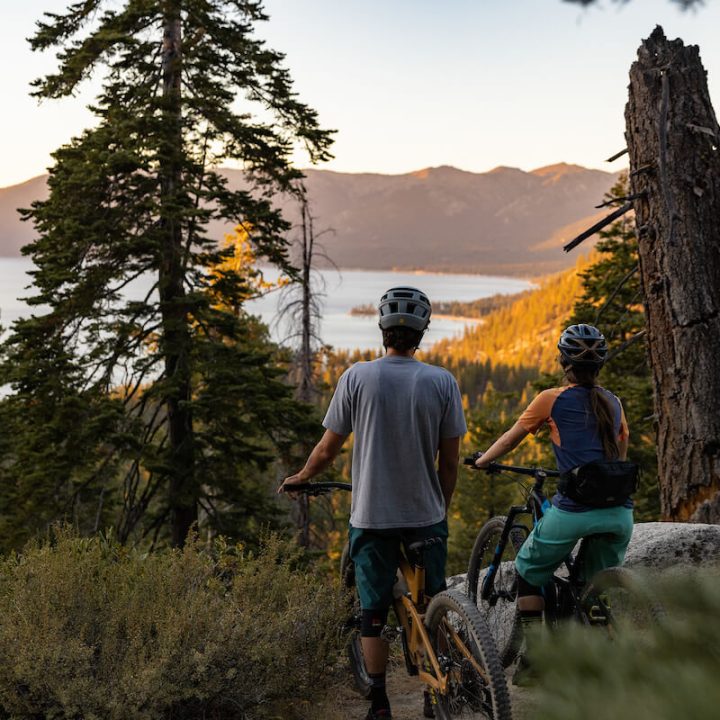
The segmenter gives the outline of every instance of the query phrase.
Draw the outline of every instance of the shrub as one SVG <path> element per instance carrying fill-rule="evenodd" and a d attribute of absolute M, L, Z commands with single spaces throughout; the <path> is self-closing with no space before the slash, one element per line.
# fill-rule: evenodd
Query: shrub
<path fill-rule="evenodd" d="M 660 720 L 716 718 L 720 704 L 720 621 L 719 573 L 710 572 L 704 577 L 686 575 L 652 585 L 657 597 L 661 598 L 666 612 L 665 618 L 649 630 L 624 626 L 612 643 L 596 628 L 585 629 L 572 623 L 546 639 L 538 649 L 536 661 L 541 672 L 539 711 L 535 716 L 541 720 L 574 720 L 581 717 L 601 717 L 616 720 Z"/>
<path fill-rule="evenodd" d="M 60 530 L 51 541 L 27 548 L 24 553 L 3 560 L 0 571 L 0 712 L 11 718 L 155 719 L 301 717 L 311 697 L 322 692 L 328 669 L 337 659 L 343 601 L 339 590 L 301 567 L 298 554 L 276 538 L 269 538 L 256 556 L 218 541 L 208 553 L 192 542 L 183 550 L 144 554 L 99 538 L 79 538 Z"/>

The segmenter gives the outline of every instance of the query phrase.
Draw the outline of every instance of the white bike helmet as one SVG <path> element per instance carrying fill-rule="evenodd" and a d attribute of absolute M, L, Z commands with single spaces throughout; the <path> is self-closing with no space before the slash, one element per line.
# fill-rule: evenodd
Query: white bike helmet
<path fill-rule="evenodd" d="M 606 339 L 596 327 L 586 324 L 576 324 L 568 327 L 562 332 L 557 346 L 563 359 L 572 365 L 585 365 L 599 368 L 604 364 L 608 351 Z"/>

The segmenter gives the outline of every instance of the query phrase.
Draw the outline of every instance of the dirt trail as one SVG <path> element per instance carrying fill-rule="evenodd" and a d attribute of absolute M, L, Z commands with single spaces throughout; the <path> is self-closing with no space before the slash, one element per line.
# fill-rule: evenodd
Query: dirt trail
<path fill-rule="evenodd" d="M 423 720 L 423 702 L 422 687 L 416 678 L 408 676 L 403 665 L 393 663 L 388 673 L 388 694 L 392 702 L 393 720 Z M 320 716 L 328 720 L 362 720 L 367 713 L 368 703 L 353 690 L 349 681 L 346 685 L 339 687 L 329 702 L 323 708 Z M 510 690 L 513 715 L 513 720 L 532 720 L 534 707 L 532 693 L 529 689 L 513 687 L 508 676 L 508 686 Z M 470 720 L 482 720 L 486 716 L 479 714 L 461 716 Z"/>

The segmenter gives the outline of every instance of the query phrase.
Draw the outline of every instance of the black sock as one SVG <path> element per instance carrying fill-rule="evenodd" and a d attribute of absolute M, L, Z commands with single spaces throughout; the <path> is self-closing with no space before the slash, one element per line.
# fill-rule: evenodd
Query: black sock
<path fill-rule="evenodd" d="M 522 634 L 525 640 L 525 651 L 521 658 L 522 664 L 527 665 L 527 654 L 533 640 L 532 636 L 541 626 L 543 615 L 543 611 L 533 610 L 518 610 L 518 616 L 522 630 Z M 532 637 L 528 641 L 528 634 Z"/>
<path fill-rule="evenodd" d="M 371 708 L 373 712 L 380 710 L 389 710 L 390 706 L 388 697 L 386 693 L 386 672 L 374 674 L 369 672 L 370 683 L 370 692 Z"/>
<path fill-rule="evenodd" d="M 538 626 L 542 621 L 543 612 L 539 610 L 518 610 L 518 615 L 523 631 L 527 630 L 529 628 Z"/>

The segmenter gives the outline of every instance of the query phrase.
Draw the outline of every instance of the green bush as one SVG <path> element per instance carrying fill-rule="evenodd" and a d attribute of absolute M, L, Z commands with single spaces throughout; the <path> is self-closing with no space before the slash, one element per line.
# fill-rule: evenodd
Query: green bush
<path fill-rule="evenodd" d="M 720 706 L 720 596 L 720 573 L 710 572 L 704 577 L 686 575 L 650 585 L 661 600 L 666 613 L 663 620 L 649 629 L 627 626 L 610 642 L 602 630 L 571 624 L 546 639 L 533 655 L 541 674 L 538 720 L 574 720 L 585 717 L 610 718 L 615 720 L 703 720 L 717 717 Z"/>
<path fill-rule="evenodd" d="M 219 542 L 208 552 L 191 543 L 184 550 L 144 554 L 98 538 L 79 538 L 60 530 L 51 542 L 30 546 L 23 554 L 5 559 L 0 567 L 0 716 L 11 718 L 153 719 L 302 717 L 311 699 L 324 690 L 329 668 L 337 659 L 343 601 L 339 590 L 301 567 L 299 555 L 276 538 L 269 538 L 256 556 Z"/>

